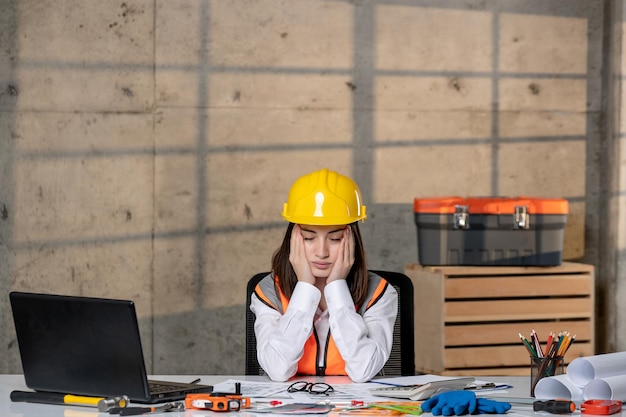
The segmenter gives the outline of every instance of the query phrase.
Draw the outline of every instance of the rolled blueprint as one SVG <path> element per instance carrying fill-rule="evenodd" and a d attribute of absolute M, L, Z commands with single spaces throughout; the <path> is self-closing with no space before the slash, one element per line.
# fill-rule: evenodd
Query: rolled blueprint
<path fill-rule="evenodd" d="M 615 400 L 619 400 L 626 401 L 626 377 L 623 375 L 617 375 L 594 380 L 587 384 L 583 390 L 583 394 L 584 400 L 592 399 Z"/>
<path fill-rule="evenodd" d="M 626 352 L 618 352 L 577 358 L 571 361 L 567 368 L 567 374 L 572 382 L 579 387 L 584 387 L 593 380 L 618 375 L 626 376 Z"/>
<path fill-rule="evenodd" d="M 536 399 L 552 399 L 559 398 L 568 399 L 572 401 L 582 401 L 583 397 L 583 390 L 581 387 L 577 386 L 568 378 L 568 374 L 563 374 L 544 378 L 543 378 L 538 381 L 534 391 Z"/>

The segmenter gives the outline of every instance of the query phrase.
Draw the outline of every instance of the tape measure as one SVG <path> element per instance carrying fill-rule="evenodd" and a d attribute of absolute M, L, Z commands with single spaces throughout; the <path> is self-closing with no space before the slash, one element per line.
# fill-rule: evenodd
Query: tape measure
<path fill-rule="evenodd" d="M 239 395 L 210 394 L 204 393 L 195 393 L 193 394 L 187 394 L 185 398 L 185 403 L 186 409 L 194 409 L 215 411 L 219 412 L 238 411 L 246 408 L 250 408 L 250 398 Z"/>
<path fill-rule="evenodd" d="M 622 401 L 618 400 L 588 400 L 581 403 L 580 407 L 582 414 L 608 415 L 616 413 L 622 411 Z"/>

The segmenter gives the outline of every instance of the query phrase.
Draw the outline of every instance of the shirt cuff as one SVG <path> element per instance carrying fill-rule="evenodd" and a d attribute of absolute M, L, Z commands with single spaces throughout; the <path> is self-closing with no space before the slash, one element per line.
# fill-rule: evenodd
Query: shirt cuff
<path fill-rule="evenodd" d="M 345 308 L 354 309 L 354 303 L 346 281 L 342 279 L 331 282 L 324 287 L 324 293 L 329 311 L 336 311 Z"/>
<path fill-rule="evenodd" d="M 321 297 L 321 293 L 318 288 L 311 284 L 299 281 L 296 285 L 289 302 L 289 308 L 296 308 L 307 313 L 314 314 L 319 304 Z"/>

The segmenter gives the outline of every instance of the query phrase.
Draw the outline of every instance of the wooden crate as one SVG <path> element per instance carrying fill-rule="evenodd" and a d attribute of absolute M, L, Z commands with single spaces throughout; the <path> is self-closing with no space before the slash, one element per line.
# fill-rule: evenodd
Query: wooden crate
<path fill-rule="evenodd" d="M 445 375 L 529 375 L 530 358 L 519 337 L 520 332 L 528 338 L 532 329 L 536 330 L 543 342 L 550 331 L 557 332 L 567 330 L 577 338 L 566 355 L 566 364 L 575 358 L 594 354 L 594 268 L 590 265 L 566 262 L 556 267 L 426 266 L 407 264 L 405 272 L 413 281 L 415 293 L 415 359 L 417 372 Z"/>

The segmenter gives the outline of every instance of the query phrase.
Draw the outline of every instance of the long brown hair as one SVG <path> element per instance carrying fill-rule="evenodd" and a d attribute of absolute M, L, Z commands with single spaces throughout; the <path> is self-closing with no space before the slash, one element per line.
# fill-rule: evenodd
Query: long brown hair
<path fill-rule="evenodd" d="M 353 301 L 356 306 L 361 306 L 365 300 L 368 289 L 368 273 L 365 252 L 362 238 L 357 222 L 350 224 L 354 239 L 355 245 L 355 261 L 346 279 Z M 295 223 L 289 223 L 281 245 L 274 254 L 272 260 L 272 271 L 274 276 L 278 276 L 280 288 L 287 298 L 290 298 L 297 283 L 297 277 L 293 268 L 289 260 L 291 237 Z"/>

